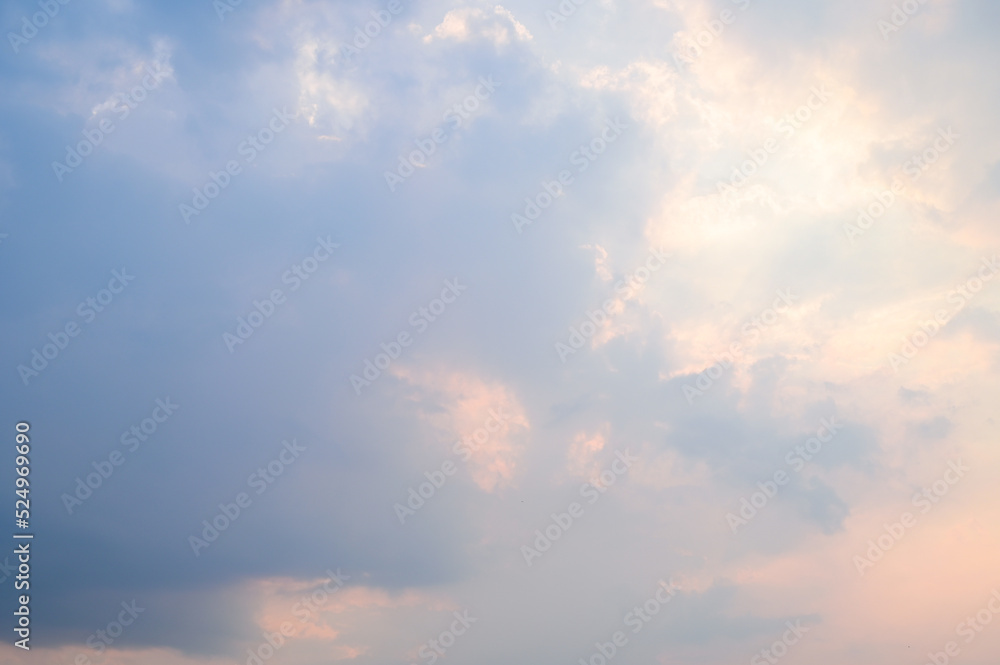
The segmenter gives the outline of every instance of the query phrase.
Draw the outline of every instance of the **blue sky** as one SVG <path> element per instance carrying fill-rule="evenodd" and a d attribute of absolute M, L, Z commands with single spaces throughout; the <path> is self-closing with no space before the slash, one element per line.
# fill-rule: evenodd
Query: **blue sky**
<path fill-rule="evenodd" d="M 1000 640 L 996 626 L 962 624 L 985 611 L 996 588 L 995 406 L 1000 330 L 997 250 L 998 174 L 996 5 L 984 1 L 866 2 L 692 1 L 478 2 L 77 2 L 5 2 L 0 111 L 0 273 L 3 280 L 0 389 L 6 421 L 32 424 L 33 651 L 0 645 L 2 663 L 212 664 L 271 663 L 600 662 L 621 630 L 613 661 L 676 664 L 925 662 L 953 641 L 964 664 L 994 663 Z M 133 600 L 143 611 L 110 643 L 93 642 Z"/>

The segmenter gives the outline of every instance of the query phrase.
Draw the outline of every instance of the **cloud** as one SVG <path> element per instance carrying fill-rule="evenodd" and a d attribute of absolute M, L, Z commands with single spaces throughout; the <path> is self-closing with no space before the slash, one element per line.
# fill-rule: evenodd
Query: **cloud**
<path fill-rule="evenodd" d="M 465 7 L 448 11 L 432 32 L 424 37 L 423 41 L 429 44 L 436 40 L 451 40 L 462 43 L 477 40 L 490 42 L 497 47 L 503 47 L 514 41 L 526 41 L 532 39 L 532 35 L 525 26 L 518 22 L 510 10 L 498 5 L 491 11 L 483 8 Z"/>
<path fill-rule="evenodd" d="M 117 2 L 66 6 L 3 69 L 0 141 L 0 276 L 6 280 L 1 389 L 10 413 L 33 420 L 38 522 L 48 542 L 37 554 L 33 625 L 47 641 L 30 662 L 69 663 L 132 597 L 149 609 L 103 657 L 107 664 L 210 665 L 243 662 L 286 622 L 292 626 L 276 660 L 301 665 L 337 660 L 369 665 L 427 660 L 420 651 L 466 609 L 481 619 L 446 657 L 491 665 L 514 660 L 575 662 L 606 641 L 667 577 L 682 589 L 617 656 L 638 662 L 737 662 L 774 643 L 798 619 L 811 631 L 788 657 L 819 664 L 898 661 L 907 647 L 937 651 L 997 580 L 994 488 L 1000 290 L 978 271 L 996 254 L 1000 140 L 995 128 L 995 5 L 979 0 L 930 0 L 885 40 L 877 25 L 894 9 L 862 2 L 585 2 L 553 30 L 545 14 L 556 5 L 406 2 L 386 20 L 387 5 L 295 1 L 238 5 L 220 21 L 212 7 Z M 64 503 L 167 394 L 182 408 L 70 515 Z M 307 448 L 197 557 L 188 542 L 295 438 Z M 351 382 L 457 274 L 470 288 L 360 392 Z M 920 520 L 862 577 L 852 562 L 909 510 Z M 973 470 L 925 515 L 912 500 L 957 458 Z M 106 118 L 121 122 L 61 181 L 51 167 Z M 574 180 L 519 234 L 510 219 L 565 169 Z M 78 311 L 124 264 L 137 280 L 88 323 Z M 725 517 L 780 471 L 790 477 L 736 534 Z M 242 168 L 189 225 L 177 211 L 232 161 Z M 521 552 L 576 502 L 583 511 L 530 567 Z M 638 461 L 591 504 L 581 490 L 627 449 Z M 288 109 L 289 126 L 248 161 L 238 146 L 261 132 L 276 109 Z M 832 416 L 845 426 L 795 471 L 787 460 Z M 401 524 L 395 509 L 449 462 L 456 470 Z M 502 84 L 455 128 L 447 113 L 475 92 L 482 76 Z M 384 176 L 430 139 L 434 152 L 394 190 Z M 162 82 L 122 120 L 120 99 L 140 85 L 149 67 L 163 72 Z M 639 288 L 619 290 L 656 249 L 670 256 Z M 300 618 L 336 565 L 352 578 Z M 586 320 L 595 330 L 567 359 L 554 349 Z M 963 657 L 986 664 L 995 644 L 986 629 Z M 318 236 L 341 245 L 330 261 L 310 262 Z M 244 325 L 253 333 L 232 353 L 222 337 Z M 609 120 L 626 126 L 613 144 L 600 137 Z M 60 331 L 73 321 L 82 331 L 62 348 Z M 45 366 L 25 385 L 18 366 Z M 29 662 L 7 644 L 0 660 Z"/>

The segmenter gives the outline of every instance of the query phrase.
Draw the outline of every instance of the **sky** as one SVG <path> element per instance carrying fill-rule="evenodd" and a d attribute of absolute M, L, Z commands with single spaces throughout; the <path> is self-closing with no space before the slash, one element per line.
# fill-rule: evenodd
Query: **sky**
<path fill-rule="evenodd" d="M 4 500 L 14 503 L 17 423 L 28 423 L 31 526 L 10 524 L 10 535 L 30 533 L 30 589 L 17 590 L 17 538 L 0 553 L 1 665 L 495 665 L 688 665 L 995 664 L 1000 648 L 1000 513 L 996 402 L 1000 392 L 1000 134 L 996 127 L 999 4 L 985 0 L 579 0 L 310 2 L 299 0 L 16 0 L 0 4 L 0 356 L 0 410 L 8 452 L 0 469 Z M 13 629 L 22 593 L 30 593 L 30 651 Z"/>

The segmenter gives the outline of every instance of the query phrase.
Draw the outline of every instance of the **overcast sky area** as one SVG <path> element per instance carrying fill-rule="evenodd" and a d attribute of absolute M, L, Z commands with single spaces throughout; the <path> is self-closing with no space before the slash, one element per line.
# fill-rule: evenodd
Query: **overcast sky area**
<path fill-rule="evenodd" d="M 5 449 L 0 488 L 13 505 L 15 422 L 31 423 L 31 651 L 15 647 L 15 539 L 0 552 L 1 665 L 579 665 L 949 665 L 995 665 L 1000 648 L 1000 519 L 997 399 L 1000 394 L 1000 79 L 999 4 L 992 0 L 507 0 L 502 5 L 462 0 L 273 1 L 13 0 L 0 5 L 0 405 Z"/>

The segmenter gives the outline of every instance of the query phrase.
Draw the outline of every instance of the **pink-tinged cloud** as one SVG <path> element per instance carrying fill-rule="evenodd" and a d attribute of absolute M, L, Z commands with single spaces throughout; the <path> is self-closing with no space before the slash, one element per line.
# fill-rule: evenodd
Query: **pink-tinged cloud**
<path fill-rule="evenodd" d="M 419 369 L 399 367 L 393 370 L 396 375 L 408 383 L 414 391 L 410 398 L 431 408 L 420 408 L 419 417 L 438 432 L 443 453 L 450 454 L 456 442 L 462 442 L 469 451 L 468 463 L 472 479 L 482 491 L 492 492 L 515 484 L 519 463 L 524 451 L 524 438 L 532 429 L 517 395 L 509 388 L 500 383 L 462 372 L 442 369 Z"/>

